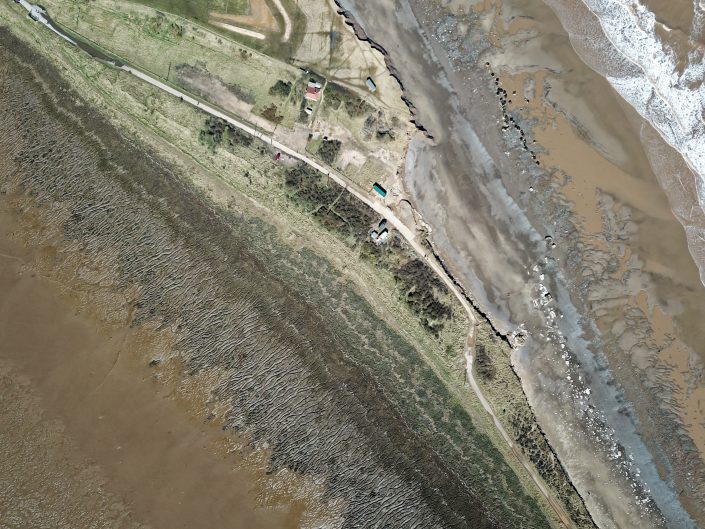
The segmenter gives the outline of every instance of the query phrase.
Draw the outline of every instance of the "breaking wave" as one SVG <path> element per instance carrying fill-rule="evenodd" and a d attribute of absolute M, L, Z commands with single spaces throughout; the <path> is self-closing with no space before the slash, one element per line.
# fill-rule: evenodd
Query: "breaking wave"
<path fill-rule="evenodd" d="M 686 164 L 678 173 L 657 174 L 670 199 L 673 211 L 685 229 L 690 252 L 699 268 L 701 281 L 705 284 L 705 42 L 705 0 L 674 0 L 666 2 L 663 13 L 649 8 L 655 2 L 646 0 L 545 0 L 555 11 L 569 34 L 574 47 L 584 61 L 608 80 L 613 88 L 647 121 L 658 131 L 662 139 L 678 152 Z M 647 133 L 642 139 L 654 169 L 666 166 L 661 158 L 669 154 L 663 149 L 654 149 L 654 138 Z M 681 27 L 670 26 L 663 16 L 669 10 L 687 14 Z"/>

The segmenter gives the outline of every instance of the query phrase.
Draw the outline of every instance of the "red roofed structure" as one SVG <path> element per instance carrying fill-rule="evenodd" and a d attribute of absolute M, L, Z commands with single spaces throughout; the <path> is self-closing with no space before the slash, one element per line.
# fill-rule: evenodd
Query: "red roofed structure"
<path fill-rule="evenodd" d="M 321 93 L 321 89 L 317 87 L 313 87 L 309 86 L 306 90 L 304 95 L 306 99 L 314 101 L 318 101 L 320 99 Z"/>

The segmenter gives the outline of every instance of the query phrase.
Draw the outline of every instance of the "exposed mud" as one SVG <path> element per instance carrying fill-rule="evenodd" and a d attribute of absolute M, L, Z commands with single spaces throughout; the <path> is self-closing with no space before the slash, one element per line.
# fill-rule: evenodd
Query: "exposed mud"
<path fill-rule="evenodd" d="M 1 472 L 0 496 L 2 527 L 89 527 L 91 522 L 114 527 L 246 527 L 256 529 L 295 528 L 305 524 L 304 511 L 309 511 L 308 518 L 316 518 L 305 494 L 288 493 L 285 487 L 273 488 L 276 478 L 263 479 L 264 460 L 257 465 L 244 465 L 241 457 L 250 455 L 246 441 L 221 430 L 217 420 L 203 420 L 202 413 L 191 416 L 183 410 L 188 401 L 173 395 L 198 390 L 203 381 L 193 378 L 178 385 L 166 380 L 179 363 L 150 368 L 144 361 L 144 354 L 159 354 L 168 345 L 121 321 L 111 326 L 91 312 L 78 291 L 70 290 L 68 284 L 45 276 L 32 264 L 51 258 L 49 248 L 26 247 L 9 233 L 19 234 L 22 227 L 14 214 L 0 210 L 0 287 L 3 293 L 0 303 L 0 391 L 2 430 L 0 434 Z M 315 497 L 315 486 L 306 492 Z"/>

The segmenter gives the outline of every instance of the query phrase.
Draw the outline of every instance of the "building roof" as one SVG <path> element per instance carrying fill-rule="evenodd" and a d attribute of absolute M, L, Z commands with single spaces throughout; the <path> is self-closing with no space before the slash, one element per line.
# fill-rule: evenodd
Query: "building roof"
<path fill-rule="evenodd" d="M 313 101 L 317 101 L 320 99 L 321 93 L 320 88 L 316 88 L 308 86 L 306 90 L 304 95 L 306 99 L 312 100 Z"/>
<path fill-rule="evenodd" d="M 386 197 L 387 191 L 379 184 L 374 182 L 373 186 L 373 190 L 378 193 L 381 197 Z"/>

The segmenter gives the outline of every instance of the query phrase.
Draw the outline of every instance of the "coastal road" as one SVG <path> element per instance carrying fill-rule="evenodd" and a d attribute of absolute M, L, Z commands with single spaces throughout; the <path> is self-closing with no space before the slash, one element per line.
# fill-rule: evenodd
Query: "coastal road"
<path fill-rule="evenodd" d="M 474 328 L 476 321 L 474 310 L 468 300 L 432 254 L 419 243 L 414 232 L 395 215 L 392 210 L 375 197 L 366 192 L 334 169 L 325 166 L 316 160 L 281 143 L 246 123 L 230 116 L 165 83 L 129 66 L 123 65 L 122 69 L 162 90 L 175 96 L 209 114 L 224 120 L 233 126 L 269 144 L 279 151 L 306 164 L 329 177 L 388 221 L 406 240 L 422 258 L 427 265 L 439 276 L 465 309 L 470 323 L 469 333 L 465 352 L 467 376 L 470 386 L 484 409 L 490 416 L 498 432 L 530 476 L 539 490 L 554 510 L 565 527 L 574 528 L 574 524 L 561 505 L 552 495 L 536 469 L 514 442 L 497 417 L 475 380 L 472 372 L 474 343 Z"/>
<path fill-rule="evenodd" d="M 325 166 L 305 153 L 299 152 L 276 140 L 271 136 L 265 134 L 256 128 L 240 120 L 236 119 L 213 107 L 139 70 L 124 64 L 121 69 L 201 110 L 213 116 L 221 119 L 233 126 L 267 143 L 277 150 L 306 164 L 329 177 L 346 190 L 386 219 L 405 239 L 442 280 L 455 295 L 467 313 L 473 327 L 476 322 L 471 305 L 452 280 L 445 272 L 432 254 L 417 241 L 416 234 L 397 217 L 392 210 L 378 199 L 363 190 L 340 173 L 329 167 Z"/>
<path fill-rule="evenodd" d="M 474 359 L 473 354 L 474 348 L 469 344 L 465 350 L 467 378 L 470 386 L 478 398 L 482 406 L 491 417 L 496 428 L 511 450 L 528 473 L 542 494 L 554 510 L 565 527 L 572 529 L 576 529 L 575 525 L 562 506 L 552 495 L 534 465 L 530 462 L 521 449 L 512 439 L 495 414 L 476 381 L 473 374 L 472 368 Z"/>
<path fill-rule="evenodd" d="M 434 255 L 417 240 L 416 233 L 402 222 L 387 205 L 332 168 L 325 166 L 305 153 L 298 152 L 247 123 L 232 117 L 213 107 L 139 70 L 124 64 L 114 66 L 183 101 L 269 144 L 279 151 L 306 164 L 329 177 L 346 190 L 387 220 L 412 247 L 423 260 L 441 279 L 456 297 L 466 312 L 470 323 L 469 335 L 466 344 L 467 377 L 471 388 L 485 410 L 490 416 L 499 433 L 525 469 L 563 524 L 570 529 L 575 527 L 572 521 L 558 501 L 553 497 L 535 468 L 517 446 L 502 425 L 475 380 L 472 372 L 474 344 L 474 328 L 476 324 L 475 312 L 469 301 L 436 259 Z M 78 44 L 46 18 L 42 17 L 41 23 L 70 43 L 79 47 L 93 56 L 87 46 Z M 24 0 L 21 5 L 29 10 L 35 7 Z M 97 52 L 95 58 L 106 64 L 101 52 Z M 288 19 L 287 13 L 283 10 L 283 15 Z"/>

